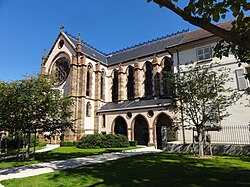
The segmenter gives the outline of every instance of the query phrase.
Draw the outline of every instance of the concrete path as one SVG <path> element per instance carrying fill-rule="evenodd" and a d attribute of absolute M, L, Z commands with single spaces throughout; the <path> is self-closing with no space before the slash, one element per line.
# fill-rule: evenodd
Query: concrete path
<path fill-rule="evenodd" d="M 57 145 L 47 144 L 46 147 L 40 150 L 36 150 L 35 153 L 46 152 L 57 148 L 61 146 L 59 145 L 55 144 Z M 3 160 L 5 160 L 10 158 L 14 158 L 17 156 L 15 155 L 9 155 L 11 156 L 2 157 L 1 156 L 0 161 Z M 22 154 L 18 155 L 21 156 L 22 156 Z"/>
<path fill-rule="evenodd" d="M 144 148 L 139 148 L 137 149 L 118 152 L 110 153 L 106 153 L 98 155 L 86 156 L 87 157 L 74 158 L 66 160 L 47 162 L 46 163 L 34 164 L 25 166 L 8 168 L 4 169 L 0 169 L 0 181 L 10 179 L 17 178 L 21 178 L 38 175 L 52 172 L 58 170 L 62 170 L 70 168 L 78 167 L 83 165 L 87 165 L 106 162 L 107 161 L 115 160 L 119 159 L 136 155 L 152 153 L 161 152 L 161 150 L 158 150 L 153 147 L 142 147 Z"/>
<path fill-rule="evenodd" d="M 58 148 L 61 146 L 58 144 L 47 144 L 45 148 L 35 151 L 35 153 L 45 152 L 50 151 L 54 149 Z"/>

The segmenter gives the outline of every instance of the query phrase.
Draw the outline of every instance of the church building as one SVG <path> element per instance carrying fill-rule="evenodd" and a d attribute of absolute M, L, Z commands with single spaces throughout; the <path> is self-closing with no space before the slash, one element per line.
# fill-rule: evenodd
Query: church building
<path fill-rule="evenodd" d="M 54 76 L 57 81 L 56 88 L 61 90 L 63 96 L 72 96 L 75 101 L 72 118 L 76 120 L 74 126 L 76 132 L 67 131 L 63 138 L 66 141 L 78 141 L 83 135 L 98 133 L 106 134 L 110 133 L 123 134 L 131 141 L 137 141 L 139 145 L 147 145 L 162 148 L 162 139 L 164 138 L 168 141 L 183 141 L 185 134 L 184 129 L 175 127 L 181 125 L 175 113 L 171 110 L 172 100 L 172 93 L 171 84 L 169 84 L 169 74 L 177 72 L 178 67 L 190 62 L 196 62 L 203 63 L 217 61 L 212 55 L 212 47 L 219 38 L 208 32 L 201 29 L 199 30 L 190 32 L 186 30 L 111 53 L 106 54 L 96 49 L 82 41 L 79 34 L 77 38 L 64 31 L 63 26 L 48 55 L 45 51 L 42 60 L 42 72 Z M 241 79 L 239 73 L 243 74 L 245 69 L 236 71 L 238 77 L 235 77 L 235 72 L 232 72 L 236 83 L 232 83 L 234 87 L 247 87 L 249 83 L 245 80 Z M 247 115 L 243 113 L 234 115 L 235 121 L 241 119 L 236 123 L 248 124 Z M 237 65 L 234 58 L 231 56 L 222 60 L 227 64 L 237 69 Z M 226 22 L 221 25 L 224 27 L 230 27 L 231 22 Z M 240 102 L 247 102 L 248 95 Z M 237 105 L 240 110 L 249 110 Z M 225 120 L 225 125 L 229 122 Z"/>

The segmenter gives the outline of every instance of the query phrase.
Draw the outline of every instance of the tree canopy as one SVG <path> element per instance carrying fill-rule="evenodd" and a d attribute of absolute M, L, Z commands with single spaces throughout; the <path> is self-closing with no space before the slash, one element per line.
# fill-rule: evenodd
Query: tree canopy
<path fill-rule="evenodd" d="M 69 97 L 62 97 L 60 91 L 53 88 L 53 82 L 45 75 L 39 75 L 36 77 L 26 77 L 25 79 L 8 83 L 4 82 L 0 82 L 0 131 L 3 130 L 7 131 L 12 134 L 23 133 L 26 137 L 26 150 L 27 152 L 26 157 L 28 160 L 29 154 L 29 150 L 30 138 L 31 133 L 37 132 L 38 130 L 41 132 L 50 132 L 51 134 L 62 133 L 68 128 L 72 128 L 73 124 L 71 117 L 71 107 L 73 103 L 72 99 Z"/>
<path fill-rule="evenodd" d="M 181 7 L 178 3 L 179 0 L 147 0 L 148 3 L 152 1 L 156 3 L 161 7 L 165 7 L 169 9 L 181 17 L 186 21 L 192 24 L 210 32 L 222 39 L 215 48 L 215 54 L 217 57 L 228 56 L 230 52 L 235 55 L 236 59 L 242 62 L 250 63 L 249 58 L 250 60 L 250 17 L 245 15 L 246 12 L 250 10 L 250 3 L 245 0 L 191 0 L 187 1 L 185 7 Z M 226 17 L 230 12 L 235 19 L 232 23 L 232 27 L 228 30 L 220 27 L 215 24 L 226 18 Z"/>
<path fill-rule="evenodd" d="M 176 105 L 175 110 L 178 114 L 179 113 L 183 112 L 184 116 L 183 120 L 188 124 L 196 127 L 199 139 L 200 155 L 203 156 L 203 143 L 205 139 L 204 135 L 206 128 L 210 128 L 217 127 L 223 119 L 229 115 L 226 109 L 241 97 L 236 91 L 229 87 L 225 85 L 230 79 L 228 74 L 229 70 L 227 69 L 219 73 L 214 70 L 212 65 L 205 65 L 203 66 L 188 66 L 185 71 L 175 75 L 175 84 L 176 88 L 175 97 L 174 97 L 179 104 Z"/>

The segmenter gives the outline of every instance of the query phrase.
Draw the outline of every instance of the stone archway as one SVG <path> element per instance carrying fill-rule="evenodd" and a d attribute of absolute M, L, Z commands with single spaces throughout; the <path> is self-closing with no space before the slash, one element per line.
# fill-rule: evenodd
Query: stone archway
<path fill-rule="evenodd" d="M 140 115 L 136 117 L 134 123 L 134 140 L 138 142 L 136 143 L 139 145 L 146 145 L 147 147 L 149 140 L 149 132 L 148 123 L 144 117 Z"/>
<path fill-rule="evenodd" d="M 157 148 L 160 149 L 162 149 L 164 144 L 171 141 L 176 141 L 177 139 L 177 133 L 174 127 L 173 126 L 173 120 L 167 115 L 163 113 L 161 113 L 157 118 L 155 127 L 156 135 Z"/>
<path fill-rule="evenodd" d="M 127 124 L 125 120 L 120 116 L 116 118 L 114 124 L 113 132 L 116 134 L 121 134 L 126 136 L 128 135 L 127 128 Z"/>

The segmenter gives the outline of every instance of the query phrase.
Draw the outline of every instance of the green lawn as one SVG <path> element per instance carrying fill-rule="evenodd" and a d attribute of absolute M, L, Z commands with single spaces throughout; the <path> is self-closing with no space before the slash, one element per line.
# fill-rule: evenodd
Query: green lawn
<path fill-rule="evenodd" d="M 17 153 L 17 149 L 13 150 L 9 150 L 8 153 L 4 153 L 0 154 L 0 158 L 3 157 L 9 156 L 12 155 L 16 155 Z M 46 147 L 44 146 L 36 146 L 36 150 L 35 148 L 36 151 L 42 149 Z M 34 151 L 34 147 L 30 147 L 30 152 L 32 153 Z M 22 154 L 23 149 L 25 153 L 25 149 L 24 148 L 20 148 L 20 154 Z"/>
<path fill-rule="evenodd" d="M 173 154 L 160 153 L 156 154 L 141 155 L 94 165 L 84 166 L 77 168 L 60 171 L 27 178 L 9 180 L 0 182 L 7 187 L 26 187 L 30 186 L 35 187 L 72 187 L 70 186 L 78 187 L 82 186 L 103 187 L 109 186 L 120 187 L 126 187 L 139 186 L 143 187 L 147 186 L 152 187 L 180 186 L 195 187 L 201 186 L 206 187 L 224 186 L 229 187 L 250 186 L 250 157 L 215 157 L 211 159 L 207 159 L 191 158 L 193 156 Z"/>
<path fill-rule="evenodd" d="M 92 155 L 104 153 L 119 151 L 133 149 L 137 148 L 137 147 L 117 148 L 112 148 L 92 149 L 82 149 L 74 147 L 62 147 L 58 148 L 48 152 L 38 153 L 36 155 L 36 160 L 24 161 L 12 161 L 15 159 L 2 160 L 0 163 L 0 169 L 5 168 L 14 167 L 32 164 L 38 163 L 51 161 L 68 159 L 72 158 L 88 156 L 88 155 Z"/>

